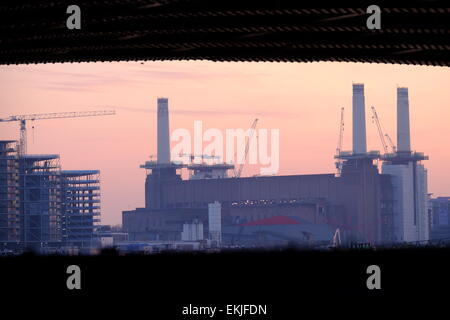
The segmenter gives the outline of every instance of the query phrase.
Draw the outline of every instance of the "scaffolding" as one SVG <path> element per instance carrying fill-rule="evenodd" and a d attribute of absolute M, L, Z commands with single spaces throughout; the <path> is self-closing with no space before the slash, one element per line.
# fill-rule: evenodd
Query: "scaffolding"
<path fill-rule="evenodd" d="M 100 172 L 97 170 L 73 170 L 67 171 L 63 170 L 61 173 L 62 189 L 61 187 L 62 197 L 62 208 L 64 212 L 62 222 L 62 237 L 63 245 L 68 246 L 75 246 L 81 248 L 91 248 L 97 245 L 96 231 L 98 222 L 100 222 Z"/>
<path fill-rule="evenodd" d="M 89 249 L 99 246 L 97 227 L 100 220 L 100 172 L 96 170 L 61 170 L 59 154 L 41 155 L 19 154 L 19 142 L 12 140 L 0 140 L 0 253 L 4 251 L 21 252 L 25 249 L 43 253 L 57 252 L 62 248 L 75 247 Z"/>
<path fill-rule="evenodd" d="M 47 247 L 51 247 L 58 246 L 61 241 L 61 218 L 62 214 L 60 192 L 60 170 L 59 155 L 22 155 L 19 159 L 19 171 L 21 226 L 21 240 L 24 248 L 42 251 Z"/>
<path fill-rule="evenodd" d="M 0 250 L 11 249 L 15 249 L 19 246 L 20 240 L 20 222 L 19 199 L 19 168 L 17 142 L 12 140 L 8 140 L 4 141 L 0 141 Z"/>

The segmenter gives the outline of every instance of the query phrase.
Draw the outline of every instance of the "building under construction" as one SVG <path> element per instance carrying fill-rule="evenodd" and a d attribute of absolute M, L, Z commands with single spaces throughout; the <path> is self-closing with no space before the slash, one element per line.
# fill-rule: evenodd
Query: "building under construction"
<path fill-rule="evenodd" d="M 419 161 L 427 159 L 423 154 L 411 152 L 409 144 L 409 108 L 406 88 L 398 88 L 398 152 L 381 154 L 377 151 L 367 151 L 366 140 L 366 122 L 364 84 L 353 84 L 353 150 L 349 152 L 339 151 L 337 155 L 339 173 L 303 175 L 242 177 L 228 177 L 229 164 L 223 164 L 218 172 L 217 166 L 201 165 L 203 172 L 215 170 L 216 176 L 204 175 L 199 178 L 182 179 L 180 169 L 185 167 L 192 171 L 192 167 L 170 161 L 168 99 L 158 98 L 157 138 L 158 142 L 158 159 L 141 166 L 147 170 L 145 185 L 145 207 L 123 212 L 123 229 L 129 233 L 130 240 L 180 240 L 184 224 L 201 220 L 206 226 L 203 231 L 208 235 L 208 205 L 217 201 L 221 207 L 222 237 L 226 244 L 239 243 L 240 235 L 244 235 L 246 226 L 270 225 L 274 227 L 282 225 L 281 221 L 289 221 L 280 217 L 295 218 L 297 226 L 306 223 L 325 227 L 320 230 L 337 230 L 345 236 L 346 241 L 368 242 L 375 244 L 409 241 L 428 240 L 428 232 L 425 225 L 427 185 L 426 171 Z M 278 237 L 293 241 L 308 239 L 308 244 L 328 236 L 328 243 L 336 232 L 314 233 L 310 227 L 310 231 L 298 230 L 302 237 L 288 236 L 279 230 Z M 257 235 L 261 228 L 254 231 L 254 244 L 259 244 Z M 380 160 L 383 164 L 381 173 L 378 167 Z M 250 240 L 247 231 L 246 244 Z"/>
<path fill-rule="evenodd" d="M 96 226 L 100 221 L 100 172 L 97 170 L 63 170 L 61 173 L 61 185 L 62 207 L 63 214 L 62 217 L 62 242 L 68 246 L 82 248 L 92 248 L 96 246 L 98 240 L 95 235 Z"/>
<path fill-rule="evenodd" d="M 8 140 L 0 141 L 0 249 L 19 251 L 30 249 L 40 252 L 51 252 L 62 248 L 89 249 L 98 246 L 98 240 L 95 234 L 100 215 L 100 179 L 98 170 L 61 170 L 59 155 L 43 155 L 27 154 L 27 139 L 26 122 L 40 120 L 114 115 L 115 111 L 83 111 L 81 112 L 71 112 L 19 115 L 15 115 L 0 119 L 0 122 L 20 122 L 20 141 Z"/>
<path fill-rule="evenodd" d="M 37 248 L 54 247 L 61 239 L 61 221 L 62 217 L 60 191 L 60 187 L 61 179 L 59 174 L 60 168 L 59 155 L 27 155 L 29 154 L 18 157 L 19 165 L 19 198 L 21 218 L 21 242 L 27 248 Z"/>
<path fill-rule="evenodd" d="M 3 247 L 17 247 L 20 241 L 20 227 L 19 174 L 19 164 L 17 160 L 15 145 L 15 141 L 0 141 L 0 240 Z"/>
<path fill-rule="evenodd" d="M 50 252 L 70 247 L 83 248 L 91 248 L 97 246 L 95 235 L 96 223 L 100 214 L 99 171 L 62 171 L 58 155 L 47 155 L 19 154 L 17 141 L 0 141 L 0 249 L 6 249 L 19 252 L 29 248 L 38 252 Z"/>

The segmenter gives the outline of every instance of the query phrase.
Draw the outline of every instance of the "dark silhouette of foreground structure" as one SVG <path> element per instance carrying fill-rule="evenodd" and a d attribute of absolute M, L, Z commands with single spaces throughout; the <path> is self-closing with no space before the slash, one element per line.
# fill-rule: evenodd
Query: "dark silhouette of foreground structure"
<path fill-rule="evenodd" d="M 105 0 L 99 1 L 83 0 L 75 1 L 81 11 L 81 30 L 69 30 L 66 26 L 66 21 L 69 16 L 66 12 L 68 6 L 75 4 L 67 1 L 37 0 L 3 0 L 0 5 L 0 64 L 148 60 L 183 60 L 204 59 L 214 61 L 279 61 L 294 62 L 333 61 L 391 63 L 450 66 L 450 59 L 448 5 L 447 1 L 379 1 L 375 4 L 381 8 L 381 30 L 369 30 L 366 25 L 368 17 L 367 8 L 375 3 L 371 1 L 329 1 L 217 0 L 171 0 L 145 1 L 137 0 L 117 1 Z"/>

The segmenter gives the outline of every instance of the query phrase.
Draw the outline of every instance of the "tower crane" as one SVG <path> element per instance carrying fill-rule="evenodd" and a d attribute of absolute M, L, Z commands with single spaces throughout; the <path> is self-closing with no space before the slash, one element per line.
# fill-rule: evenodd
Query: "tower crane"
<path fill-rule="evenodd" d="M 30 121 L 47 119 L 68 118 L 86 117 L 93 116 L 114 115 L 116 111 L 86 111 L 82 112 L 73 112 L 51 113 L 40 114 L 18 115 L 13 115 L 6 118 L 0 119 L 0 122 L 20 121 L 20 129 L 19 152 L 20 155 L 25 155 L 27 152 L 27 138 L 26 121 Z"/>
<path fill-rule="evenodd" d="M 376 124 L 382 145 L 383 145 L 384 152 L 387 153 L 389 152 L 387 142 L 386 144 L 386 139 L 387 139 L 389 144 L 392 149 L 393 152 L 395 152 L 396 148 L 391 139 L 389 135 L 383 133 L 382 126 L 375 108 L 374 106 L 371 107 L 373 115 L 372 117 Z"/>
<path fill-rule="evenodd" d="M 240 177 L 246 160 L 248 155 L 250 143 L 256 127 L 258 121 L 257 117 L 253 122 L 251 127 L 250 130 L 249 137 L 248 137 L 242 161 L 240 164 L 238 169 L 236 173 L 235 171 L 235 177 L 239 178 Z"/>
<path fill-rule="evenodd" d="M 338 169 L 338 174 L 340 174 L 342 169 L 342 160 L 340 159 L 339 158 L 341 151 L 343 142 L 344 124 L 344 107 L 341 108 L 341 113 L 339 131 L 339 137 L 337 146 L 336 150 L 336 154 L 335 158 L 337 158 L 336 165 L 337 171 Z"/>

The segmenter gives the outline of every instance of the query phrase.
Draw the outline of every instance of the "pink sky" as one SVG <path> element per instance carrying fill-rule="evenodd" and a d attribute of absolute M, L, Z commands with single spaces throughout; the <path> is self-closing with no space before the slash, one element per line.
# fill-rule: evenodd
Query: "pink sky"
<path fill-rule="evenodd" d="M 204 129 L 248 128 L 257 116 L 260 128 L 280 128 L 280 174 L 331 173 L 335 171 L 333 158 L 338 138 L 340 107 L 345 107 L 344 150 L 351 150 L 351 102 L 352 82 L 365 82 L 368 150 L 380 150 L 381 146 L 375 126 L 371 120 L 370 105 L 375 106 L 385 129 L 395 142 L 396 102 L 396 86 L 409 87 L 412 143 L 413 150 L 425 152 L 431 159 L 425 162 L 429 172 L 429 191 L 438 196 L 450 195 L 450 153 L 449 149 L 450 125 L 450 74 L 448 68 L 354 63 L 222 63 L 192 61 L 188 62 L 137 62 L 2 66 L 0 80 L 1 117 L 17 114 L 115 109 L 118 115 L 72 119 L 43 120 L 28 124 L 28 153 L 60 153 L 63 169 L 100 169 L 102 181 L 102 223 L 116 224 L 121 222 L 121 211 L 144 206 L 144 187 L 145 171 L 138 167 L 156 153 L 156 97 L 168 97 L 171 116 L 171 131 L 177 128 L 192 129 L 194 120 L 202 120 Z M 0 139 L 19 139 L 18 122 L 0 124 Z M 244 168 L 244 176 L 259 173 L 257 165 Z"/>

